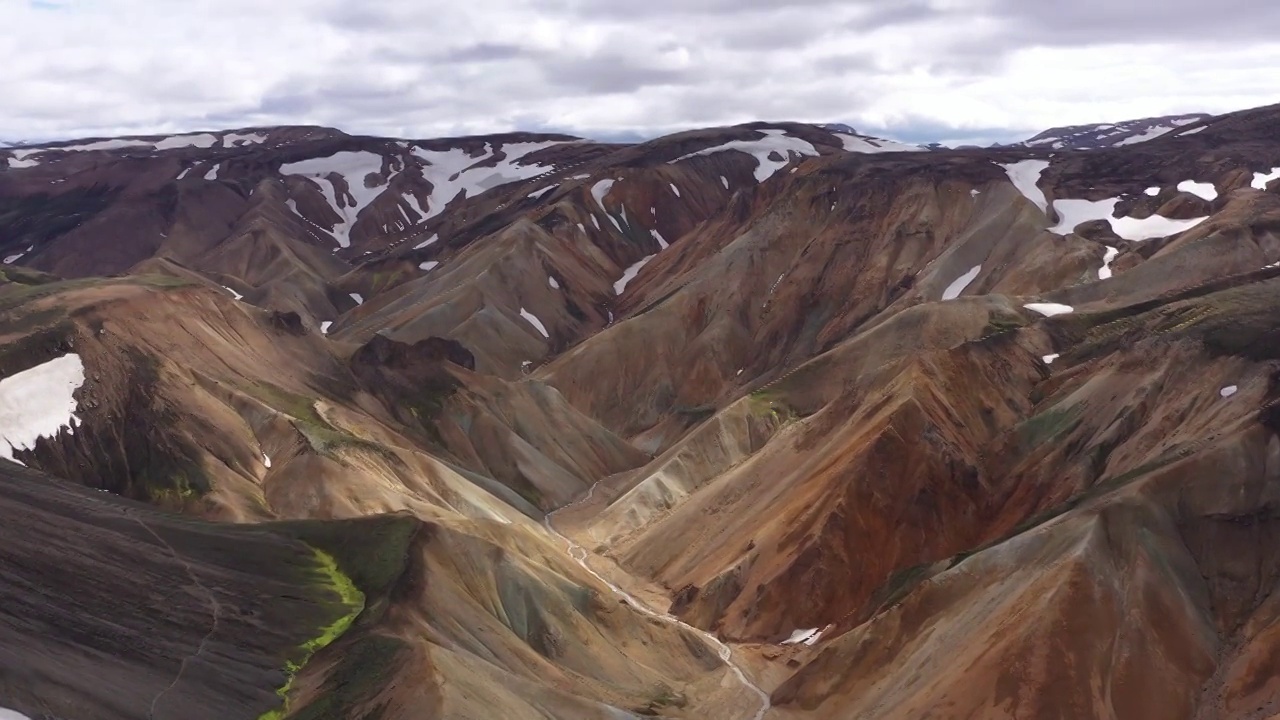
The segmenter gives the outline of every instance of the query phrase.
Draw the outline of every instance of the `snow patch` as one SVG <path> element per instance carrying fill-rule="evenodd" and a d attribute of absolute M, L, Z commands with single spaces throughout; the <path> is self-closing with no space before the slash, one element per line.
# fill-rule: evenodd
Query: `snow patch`
<path fill-rule="evenodd" d="M 613 284 L 615 295 L 621 295 L 630 281 L 635 278 L 644 265 L 648 263 L 656 255 L 650 255 L 640 259 L 640 260 L 625 270 L 621 278 Z"/>
<path fill-rule="evenodd" d="M 350 247 L 350 233 L 361 211 L 371 203 L 382 193 L 390 179 L 379 177 L 374 187 L 367 187 L 367 178 L 371 175 L 378 176 L 382 171 L 383 157 L 375 153 L 364 151 L 341 151 L 328 156 L 313 158 L 282 165 L 280 169 L 281 174 L 305 176 L 316 181 L 326 199 L 342 220 L 334 225 L 332 233 L 341 248 Z M 333 174 L 342 177 L 346 186 L 346 193 L 339 196 L 337 187 L 332 178 Z"/>
<path fill-rule="evenodd" d="M 15 711 L 3 708 L 0 708 L 0 720 L 32 720 L 27 716 Z"/>
<path fill-rule="evenodd" d="M 608 209 L 604 206 L 604 199 L 607 193 L 609 192 L 616 181 L 613 179 L 605 179 L 597 182 L 593 185 L 590 191 L 593 197 L 604 212 L 608 213 Z"/>
<path fill-rule="evenodd" d="M 266 134 L 256 133 L 227 133 L 223 138 L 223 146 L 228 148 L 252 144 L 259 144 L 265 142 L 267 138 Z"/>
<path fill-rule="evenodd" d="M 550 192 L 558 187 L 558 184 L 554 184 L 528 194 L 527 197 L 536 199 Z"/>
<path fill-rule="evenodd" d="M 1119 236 L 1127 240 L 1138 241 L 1178 234 L 1194 227 L 1207 220 L 1207 216 L 1182 220 L 1153 215 L 1143 219 L 1128 217 L 1117 218 L 1112 215 L 1119 198 L 1111 198 L 1095 201 L 1076 199 L 1057 199 L 1053 206 L 1060 218 L 1059 222 L 1048 231 L 1063 235 L 1073 232 L 1078 225 L 1088 221 L 1103 219 L 1108 221 L 1113 231 Z"/>
<path fill-rule="evenodd" d="M 159 151 L 192 147 L 204 149 L 214 146 L 217 142 L 216 136 L 207 133 L 171 136 L 155 143 L 152 149 Z"/>
<path fill-rule="evenodd" d="M 21 252 L 16 254 L 5 257 L 2 262 L 7 265 L 12 264 L 16 262 L 22 258 L 27 252 Z"/>
<path fill-rule="evenodd" d="M 1055 315 L 1072 313 L 1075 309 L 1071 306 L 1055 303 L 1030 303 L 1023 306 L 1028 309 L 1048 317 L 1055 316 Z"/>
<path fill-rule="evenodd" d="M 728 179 L 722 175 L 720 178 L 722 185 L 727 191 L 730 187 Z"/>
<path fill-rule="evenodd" d="M 842 141 L 843 149 L 847 152 L 860 153 L 913 152 L 923 151 L 923 148 L 894 141 L 871 137 L 852 135 L 840 133 L 833 134 Z"/>
<path fill-rule="evenodd" d="M 1105 251 L 1103 261 L 1103 265 L 1098 271 L 1098 275 L 1099 279 L 1108 279 L 1112 277 L 1112 273 L 1110 265 L 1118 254 L 1118 249 L 1112 246 L 1105 246 Z"/>
<path fill-rule="evenodd" d="M 678 187 L 671 183 L 670 188 L 677 198 L 681 197 L 680 191 L 679 191 Z"/>
<path fill-rule="evenodd" d="M 1037 184 L 1044 170 L 1048 168 L 1051 163 L 1041 160 L 1025 160 L 1010 164 L 1001 164 L 1011 181 L 1021 194 L 1036 205 L 1043 212 L 1047 212 L 1048 202 L 1043 192 Z"/>
<path fill-rule="evenodd" d="M 1203 183 L 1192 180 L 1184 180 L 1177 185 L 1177 190 L 1190 193 L 1209 201 L 1213 201 L 1218 197 L 1218 193 L 1215 187 L 1212 183 Z"/>
<path fill-rule="evenodd" d="M 1272 169 L 1269 173 L 1264 173 L 1258 172 L 1254 173 L 1251 183 L 1251 187 L 1261 190 L 1266 190 L 1268 184 L 1272 181 L 1280 178 L 1280 166 Z"/>
<path fill-rule="evenodd" d="M 361 294 L 357 293 L 350 293 L 349 296 L 359 305 L 363 304 L 364 300 Z"/>
<path fill-rule="evenodd" d="M 73 429 L 79 421 L 75 414 L 78 408 L 74 394 L 85 382 L 84 366 L 78 354 L 70 353 L 0 380 L 0 456 L 13 460 L 14 449 L 31 450 L 39 438 L 53 436 L 64 428 Z"/>
<path fill-rule="evenodd" d="M 793 155 L 803 156 L 818 156 L 818 152 L 812 144 L 804 140 L 787 135 L 784 130 L 774 129 L 759 130 L 766 137 L 754 140 L 736 140 L 688 154 L 669 162 L 674 163 L 696 156 L 705 156 L 725 151 L 736 150 L 753 156 L 757 163 L 754 173 L 757 182 L 763 182 L 793 160 Z M 776 160 L 769 156 L 777 154 L 782 159 Z"/>
<path fill-rule="evenodd" d="M 1158 196 L 1162 189 L 1158 186 L 1153 186 L 1145 189 L 1144 192 L 1147 196 L 1153 197 Z"/>
<path fill-rule="evenodd" d="M 229 287 L 224 285 L 223 288 L 233 295 L 234 299 L 238 301 L 242 299 L 243 295 L 239 293 L 233 289 Z"/>
<path fill-rule="evenodd" d="M 268 469 L 272 467 L 272 462 L 270 457 L 264 452 L 262 456 L 263 460 L 264 467 L 268 468 Z"/>
<path fill-rule="evenodd" d="M 327 335 L 329 329 L 333 323 L 332 321 L 323 321 L 320 325 L 320 329 L 322 333 Z"/>
<path fill-rule="evenodd" d="M 560 285 L 553 276 L 548 276 L 548 283 L 551 288 L 556 289 L 560 289 Z"/>
<path fill-rule="evenodd" d="M 954 281 L 944 290 L 941 300 L 945 301 L 957 298 L 963 291 L 977 276 L 982 271 L 982 266 L 979 265 L 972 268 Z"/>
<path fill-rule="evenodd" d="M 661 249 L 665 249 L 669 247 L 669 243 L 662 236 L 657 229 L 650 230 L 651 234 L 657 241 Z"/>
<path fill-rule="evenodd" d="M 1235 385 L 1229 385 L 1220 389 L 1219 393 L 1221 397 L 1226 398 L 1233 396 L 1238 391 L 1238 387 Z"/>
<path fill-rule="evenodd" d="M 207 171 L 203 177 L 204 180 L 208 181 L 217 180 L 219 174 L 220 168 L 220 164 L 215 164 L 211 169 Z"/>
<path fill-rule="evenodd" d="M 193 168 L 188 167 L 183 169 L 181 173 L 175 178 L 175 181 L 183 179 L 190 171 Z"/>
<path fill-rule="evenodd" d="M 1051 364 L 1061 355 L 1057 353 L 1053 353 L 1046 355 L 1042 356 L 1042 360 L 1046 365 Z"/>
<path fill-rule="evenodd" d="M 544 338 L 549 338 L 549 334 L 542 322 L 533 314 L 521 306 L 519 313 L 522 317 L 539 332 Z"/>
<path fill-rule="evenodd" d="M 74 145 L 43 149 L 47 151 L 72 152 L 101 151 L 129 148 L 153 148 L 153 142 L 137 139 L 110 139 L 79 145 Z"/>
<path fill-rule="evenodd" d="M 823 635 L 823 630 L 816 628 L 798 629 L 793 631 L 790 637 L 780 643 L 783 645 L 803 644 L 807 646 L 812 646 Z"/>
<path fill-rule="evenodd" d="M 971 197 L 976 197 L 982 192 L 976 189 L 970 189 L 969 193 Z"/>
<path fill-rule="evenodd" d="M 561 143 L 553 142 L 507 143 L 496 149 L 489 142 L 477 157 L 460 148 L 452 148 L 438 151 L 415 146 L 411 153 L 428 164 L 422 170 L 423 177 L 433 186 L 425 220 L 438 215 L 451 202 L 460 196 L 471 199 L 499 185 L 531 179 L 551 171 L 555 167 L 535 164 L 521 164 L 520 159 L 527 155 Z M 500 160 L 493 159 L 500 150 L 504 157 Z"/>
<path fill-rule="evenodd" d="M 429 246 L 434 243 L 438 241 L 438 234 L 433 234 L 426 240 L 414 246 L 413 249 L 421 249 Z"/>
<path fill-rule="evenodd" d="M 1175 129 L 1175 126 L 1154 125 L 1140 133 L 1136 134 L 1117 142 L 1115 146 L 1121 146 L 1135 144 L 1148 141 L 1164 135 Z"/>
<path fill-rule="evenodd" d="M 426 271 L 430 271 L 441 264 L 437 261 L 427 261 L 419 264 L 420 270 Z"/>

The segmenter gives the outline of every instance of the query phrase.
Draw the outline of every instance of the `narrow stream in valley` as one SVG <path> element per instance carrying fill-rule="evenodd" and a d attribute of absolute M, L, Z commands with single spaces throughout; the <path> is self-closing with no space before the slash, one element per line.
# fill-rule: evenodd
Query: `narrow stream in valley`
<path fill-rule="evenodd" d="M 743 720 L 761 720 L 770 707 L 769 695 L 751 681 L 738 664 L 733 661 L 731 648 L 712 634 L 690 625 L 672 615 L 655 610 L 616 585 L 591 568 L 587 560 L 589 551 L 555 529 L 552 523 L 553 514 L 566 508 L 561 508 L 546 515 L 544 525 L 548 531 L 566 543 L 568 555 L 586 571 L 639 611 L 647 615 L 684 628 L 700 636 L 716 649 L 719 656 L 744 687 L 757 695 L 760 699 L 761 706 L 755 714 Z M 565 507 L 570 507 L 589 499 L 595 489 L 594 485 L 585 496 Z"/>

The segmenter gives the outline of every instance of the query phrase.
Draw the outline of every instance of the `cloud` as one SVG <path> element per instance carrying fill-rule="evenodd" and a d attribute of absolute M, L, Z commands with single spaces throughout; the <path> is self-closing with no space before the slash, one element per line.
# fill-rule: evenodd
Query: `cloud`
<path fill-rule="evenodd" d="M 549 128 L 601 139 L 647 138 L 669 131 L 754 120 L 838 121 L 911 141 L 992 141 L 1027 136 L 1051 126 L 1193 111 L 1221 112 L 1280 101 L 1280 94 L 1257 80 L 1280 73 L 1280 43 L 1267 32 L 1280 24 L 1280 5 L 1267 0 L 1217 0 L 1211 12 L 1190 0 L 1075 0 L 1069 3 L 1023 0 L 736 0 L 474 0 L 464 3 L 322 0 L 264 3 L 257 0 L 0 0 L 7 20 L 0 28 L 0 137 L 38 139 L 177 131 L 262 124 L 326 124 L 354 133 L 422 137 Z"/>

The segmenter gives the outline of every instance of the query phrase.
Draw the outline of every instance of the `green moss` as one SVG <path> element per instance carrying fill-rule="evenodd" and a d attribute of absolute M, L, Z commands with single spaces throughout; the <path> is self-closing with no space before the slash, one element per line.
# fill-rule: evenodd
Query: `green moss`
<path fill-rule="evenodd" d="M 388 593 L 407 568 L 411 541 L 422 526 L 421 521 L 407 513 L 346 521 L 330 521 L 310 520 L 273 523 L 269 526 L 277 532 L 296 538 L 329 554 L 337 563 L 340 570 L 347 575 L 368 598 L 378 598 Z"/>
<path fill-rule="evenodd" d="M 292 393 L 269 383 L 252 383 L 242 390 L 272 408 L 291 417 L 295 428 L 304 436 L 313 449 L 325 455 L 334 456 L 338 451 L 349 448 L 364 450 L 380 454 L 393 462 L 398 459 L 381 445 L 357 437 L 333 426 L 321 417 L 315 408 L 315 399 Z"/>
<path fill-rule="evenodd" d="M 297 648 L 296 659 L 287 660 L 284 668 L 287 678 L 286 683 L 276 691 L 282 701 L 282 706 L 261 715 L 259 720 L 281 720 L 288 715 L 289 695 L 297 676 L 314 654 L 339 638 L 349 629 L 364 608 L 365 597 L 352 580 L 339 569 L 338 562 L 330 555 L 313 547 L 317 562 L 317 566 L 324 588 L 337 595 L 346 612 L 325 627 L 320 628 L 320 633 Z"/>

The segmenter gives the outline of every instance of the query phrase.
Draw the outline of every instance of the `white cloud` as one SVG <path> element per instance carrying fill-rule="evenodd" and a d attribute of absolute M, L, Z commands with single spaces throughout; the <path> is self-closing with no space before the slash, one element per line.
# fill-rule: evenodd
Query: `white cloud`
<path fill-rule="evenodd" d="M 219 0 L 166 3 L 155 0 L 0 0 L 5 21 L 0 28 L 0 137 L 29 139 L 189 130 L 264 124 L 322 123 L 354 132 L 423 137 L 521 129 L 557 129 L 593 136 L 660 132 L 761 119 L 847 122 L 859 128 L 912 140 L 1010 139 L 1054 125 L 1193 111 L 1221 112 L 1280 101 L 1258 78 L 1280 73 L 1280 45 L 1260 31 L 1280 10 L 1267 0 L 1219 0 L 1224 12 L 1171 12 L 1168 6 L 1191 0 L 1143 0 L 1127 3 L 1085 0 L 1089 13 L 1058 4 L 1004 0 L 807 0 L 783 5 L 772 0 L 653 0 L 639 4 L 601 0 L 475 0 L 465 3 Z"/>

